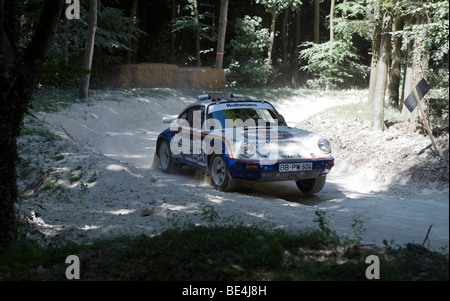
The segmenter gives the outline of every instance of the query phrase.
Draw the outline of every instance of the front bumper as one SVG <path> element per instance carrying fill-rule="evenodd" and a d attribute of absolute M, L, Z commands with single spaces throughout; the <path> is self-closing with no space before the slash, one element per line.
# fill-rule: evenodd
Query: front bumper
<path fill-rule="evenodd" d="M 235 178 L 265 182 L 284 181 L 290 180 L 295 181 L 303 179 L 309 179 L 328 174 L 334 165 L 334 157 L 328 157 L 330 158 L 302 160 L 301 163 L 312 162 L 312 170 L 291 172 L 280 172 L 279 168 L 280 164 L 299 163 L 299 161 L 279 162 L 272 164 L 262 164 L 256 161 L 246 161 L 227 158 L 227 162 L 228 168 L 232 177 Z"/>

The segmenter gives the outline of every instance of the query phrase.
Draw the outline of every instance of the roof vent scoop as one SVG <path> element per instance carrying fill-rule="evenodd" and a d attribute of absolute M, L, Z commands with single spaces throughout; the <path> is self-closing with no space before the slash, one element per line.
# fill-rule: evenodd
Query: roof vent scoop
<path fill-rule="evenodd" d="M 244 95 L 240 94 L 231 94 L 231 98 L 244 98 Z"/>
<path fill-rule="evenodd" d="M 202 95 L 198 95 L 197 98 L 198 101 L 207 100 L 211 99 L 211 98 L 210 94 L 200 94 Z"/>

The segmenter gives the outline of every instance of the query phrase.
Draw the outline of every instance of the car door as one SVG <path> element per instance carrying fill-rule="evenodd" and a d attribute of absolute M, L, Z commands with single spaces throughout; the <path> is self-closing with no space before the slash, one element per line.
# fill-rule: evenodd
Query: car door
<path fill-rule="evenodd" d="M 204 106 L 195 106 L 188 109 L 181 114 L 181 118 L 185 118 L 186 122 L 185 121 L 181 127 L 183 132 L 183 137 L 188 138 L 189 136 L 189 144 L 183 147 L 183 153 L 182 157 L 184 164 L 189 165 L 195 168 L 206 169 L 206 157 L 203 151 L 202 146 L 203 135 L 202 134 L 202 126 L 205 119 L 205 110 Z"/>

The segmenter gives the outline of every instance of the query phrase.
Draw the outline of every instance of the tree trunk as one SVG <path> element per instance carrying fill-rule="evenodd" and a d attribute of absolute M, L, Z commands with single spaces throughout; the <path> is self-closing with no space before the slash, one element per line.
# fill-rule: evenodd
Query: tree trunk
<path fill-rule="evenodd" d="M 1 100 L 0 119 L 0 248 L 8 246 L 16 236 L 16 215 L 14 206 L 18 196 L 16 179 L 17 140 L 26 111 L 35 88 L 36 81 L 43 68 L 51 44 L 64 6 L 64 0 L 45 0 L 43 6 L 39 22 L 33 35 L 22 57 L 14 53 L 17 63 L 13 66 L 9 64 L 5 56 L 7 52 L 4 45 L 15 42 L 9 40 L 5 32 L 4 23 L 0 22 L 0 33 L 2 41 L 0 59 L 0 68 L 1 72 L 0 77 Z M 4 0 L 0 0 L 0 21 L 3 21 L 5 16 L 4 5 Z"/>
<path fill-rule="evenodd" d="M 20 125 L 18 125 L 20 114 L 14 104 L 10 103 L 13 97 L 9 97 L 7 105 L 3 104 L 0 113 L 0 186 L 0 250 L 15 238 L 16 224 L 15 212 L 14 205 L 17 199 L 16 168 L 14 163 L 17 158 L 17 148 L 16 141 L 19 134 Z M 14 103 L 19 101 L 17 91 L 10 91 L 17 95 Z"/>
<path fill-rule="evenodd" d="M 276 4 L 274 4 L 274 5 L 271 12 L 271 16 L 272 16 L 271 20 L 270 35 L 269 46 L 267 56 L 269 64 L 270 63 L 272 59 L 272 53 L 274 44 L 275 36 L 276 14 Z"/>
<path fill-rule="evenodd" d="M 6 38 L 4 36 L 4 29 L 3 27 L 5 22 L 4 21 L 5 8 L 4 7 L 4 0 L 0 0 L 0 79 L 2 84 L 3 84 L 7 74 L 6 75 L 7 69 L 7 65 L 5 55 L 6 57 L 6 47 L 7 49 L 5 42 Z M 1 88 L 3 93 L 3 85 Z"/>
<path fill-rule="evenodd" d="M 91 71 L 92 67 L 92 62 L 94 49 L 94 45 L 95 35 L 97 24 L 97 14 L 98 4 L 97 0 L 90 0 L 89 20 L 87 34 L 87 39 L 85 49 L 85 53 L 83 63 L 83 68 Z M 88 95 L 88 91 L 90 79 L 90 73 L 81 77 L 80 80 L 78 95 L 80 99 L 86 98 Z"/>
<path fill-rule="evenodd" d="M 383 17 L 382 32 L 380 48 L 380 56 L 378 68 L 373 102 L 372 107 L 373 107 L 372 116 L 372 130 L 379 131 L 384 131 L 384 102 L 386 87 L 388 68 L 390 56 L 391 38 L 392 14 L 392 10 L 389 6 L 384 9 Z"/>
<path fill-rule="evenodd" d="M 412 91 L 413 81 L 413 58 L 414 40 L 409 40 L 407 46 L 405 56 L 405 64 L 403 74 L 403 80 L 402 87 L 401 96 L 402 104 L 406 97 L 408 93 Z M 408 109 L 403 104 L 402 109 L 402 115 L 409 117 L 410 113 Z M 414 15 L 408 19 L 408 24 L 414 24 L 416 21 L 416 16 Z"/>
<path fill-rule="evenodd" d="M 218 69 L 222 69 L 223 67 L 224 49 L 227 24 L 228 4 L 229 0 L 221 0 L 220 16 L 219 25 L 219 32 L 217 50 L 216 57 L 216 61 L 215 68 Z"/>
<path fill-rule="evenodd" d="M 320 42 L 320 0 L 314 0 L 314 43 L 319 44 Z"/>
<path fill-rule="evenodd" d="M 288 56 L 287 51 L 288 41 L 287 43 L 288 37 L 288 27 L 287 23 L 289 14 L 289 9 L 285 9 L 285 11 L 283 15 L 282 24 L 282 68 L 283 84 L 288 81 Z"/>
<path fill-rule="evenodd" d="M 329 30 L 330 36 L 330 52 L 332 53 L 333 46 L 334 40 L 334 14 L 335 0 L 331 0 L 330 13 L 330 17 L 329 15 L 330 21 L 330 32 Z"/>
<path fill-rule="evenodd" d="M 195 17 L 194 15 L 196 27 L 196 40 L 197 58 L 197 67 L 201 67 L 200 47 L 200 26 L 199 17 L 198 4 L 197 0 L 194 0 L 193 3 L 194 11 Z"/>
<path fill-rule="evenodd" d="M 69 46 L 71 42 L 69 36 L 65 35 L 64 38 L 65 42 L 64 43 L 63 54 L 67 62 L 69 62 L 70 55 L 69 52 Z M 68 33 L 69 31 L 70 33 L 70 20 L 66 17 L 63 18 L 64 25 Z M 66 2 L 65 9 L 67 10 L 71 4 L 67 3 Z M 65 14 L 64 15 L 65 17 Z"/>
<path fill-rule="evenodd" d="M 330 18 L 330 42 L 329 40 L 330 48 L 329 50 L 330 62 L 331 67 L 333 64 L 333 57 L 334 37 L 334 14 L 335 0 L 331 0 L 330 13 L 329 20 Z M 330 84 L 331 86 L 330 80 L 331 74 L 328 75 L 326 82 L 326 90 L 327 92 L 330 88 Z M 330 74 L 332 71 L 331 69 Z"/>
<path fill-rule="evenodd" d="M 132 64 L 135 60 L 134 58 L 135 54 L 135 51 L 133 50 L 134 46 L 134 40 L 132 37 L 128 42 L 128 48 L 130 48 L 131 49 L 127 51 L 127 62 L 128 64 Z M 138 4 L 138 0 L 132 0 L 131 2 L 130 11 L 130 15 L 129 15 L 133 20 L 132 26 L 135 27 L 137 22 L 136 23 L 137 8 Z"/>
<path fill-rule="evenodd" d="M 417 36 L 414 42 L 413 59 L 412 65 L 413 69 L 412 84 L 409 91 L 407 96 L 410 92 L 421 79 L 426 77 L 426 71 L 428 68 L 429 55 L 425 49 L 425 42 L 421 36 Z M 418 110 L 414 110 L 410 116 L 410 130 L 415 131 L 424 125 L 418 125 Z M 430 18 L 428 10 L 422 14 L 418 15 L 416 19 L 416 24 L 419 25 L 427 24 Z M 426 114 L 428 108 L 424 108 L 425 114 Z"/>
<path fill-rule="evenodd" d="M 291 64 L 291 83 L 294 87 L 298 84 L 299 66 L 298 52 L 299 50 L 298 48 L 300 44 L 301 30 L 301 11 L 299 8 L 296 12 L 295 21 L 295 36 L 293 45 L 292 49 Z"/>
<path fill-rule="evenodd" d="M 170 29 L 170 49 L 171 59 L 174 64 L 176 61 L 175 41 L 175 33 L 173 30 L 173 21 L 175 20 L 177 13 L 177 2 L 176 0 L 172 0 L 171 16 Z"/>
<path fill-rule="evenodd" d="M 348 13 L 346 9 L 343 9 L 341 13 L 341 17 L 344 19 L 348 17 Z M 342 3 L 345 8 L 346 5 L 346 0 L 342 0 L 344 1 Z"/>
<path fill-rule="evenodd" d="M 393 39 L 392 59 L 391 68 L 389 75 L 388 96 L 387 98 L 390 105 L 397 108 L 399 107 L 399 88 L 400 84 L 401 62 L 402 59 L 401 54 L 402 38 L 400 34 Z M 394 29 L 395 33 L 403 30 L 404 22 L 404 17 L 399 13 L 396 17 Z"/>
<path fill-rule="evenodd" d="M 381 35 L 381 23 L 380 16 L 378 12 L 379 8 L 375 8 L 376 11 L 374 15 L 374 28 L 372 36 L 372 56 L 370 68 L 369 92 L 369 100 L 368 98 L 369 103 L 373 103 L 375 89 L 377 77 L 379 57 L 380 53 Z"/>
<path fill-rule="evenodd" d="M 269 45 L 267 55 L 266 69 L 269 70 L 272 63 L 272 54 L 275 36 L 276 14 L 277 16 L 277 5 L 273 3 L 273 6 L 271 10 L 271 17 L 272 15 L 271 22 L 270 32 Z M 264 83 L 268 83 L 268 78 L 266 77 L 264 81 Z"/>

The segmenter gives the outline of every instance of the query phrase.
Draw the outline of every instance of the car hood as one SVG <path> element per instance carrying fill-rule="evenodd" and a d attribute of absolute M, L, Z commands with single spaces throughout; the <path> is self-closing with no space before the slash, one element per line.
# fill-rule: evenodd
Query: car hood
<path fill-rule="evenodd" d="M 233 141 L 232 146 L 234 156 L 240 159 L 259 160 L 263 159 L 272 160 L 302 160 L 316 158 L 330 157 L 332 153 L 325 153 L 319 148 L 318 143 L 322 137 L 314 133 L 300 129 L 282 126 L 283 127 L 260 128 L 236 128 L 233 132 L 233 137 L 229 137 L 228 141 Z M 255 153 L 251 157 L 242 155 L 245 147 L 248 153 Z"/>

